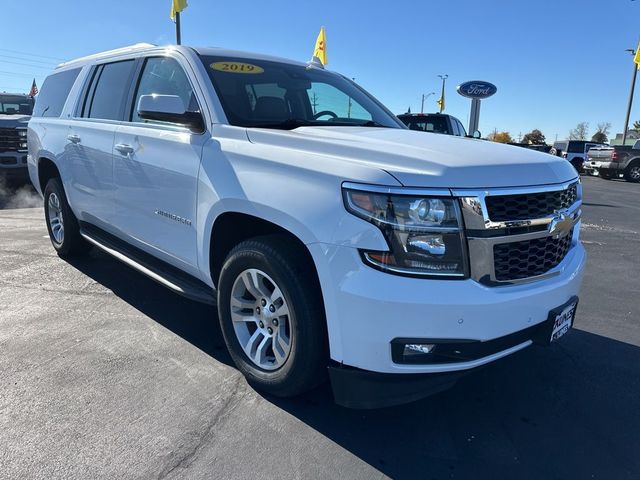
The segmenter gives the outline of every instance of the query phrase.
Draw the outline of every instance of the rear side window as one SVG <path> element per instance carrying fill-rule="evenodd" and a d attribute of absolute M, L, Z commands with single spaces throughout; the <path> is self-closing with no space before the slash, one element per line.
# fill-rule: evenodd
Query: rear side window
<path fill-rule="evenodd" d="M 461 136 L 466 136 L 467 134 L 467 133 L 464 127 L 461 122 L 457 119 L 455 119 L 456 124 L 457 123 L 459 131 Z"/>
<path fill-rule="evenodd" d="M 131 83 L 135 62 L 134 60 L 124 61 L 106 64 L 99 66 L 94 73 L 85 103 L 82 116 L 90 118 L 112 120 L 121 120 L 123 117 L 124 106 Z"/>
<path fill-rule="evenodd" d="M 61 113 L 70 91 L 81 69 L 77 68 L 53 74 L 47 77 L 37 97 L 33 112 L 33 117 L 59 117 Z"/>
<path fill-rule="evenodd" d="M 568 147 L 567 152 L 570 153 L 584 153 L 585 151 L 585 143 L 583 142 L 576 142 L 570 141 Z"/>

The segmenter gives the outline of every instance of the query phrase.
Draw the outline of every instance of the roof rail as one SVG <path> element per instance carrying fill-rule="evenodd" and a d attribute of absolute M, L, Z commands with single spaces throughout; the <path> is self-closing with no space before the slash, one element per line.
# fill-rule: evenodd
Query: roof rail
<path fill-rule="evenodd" d="M 143 42 L 119 48 L 93 54 L 87 56 L 81 57 L 64 62 L 59 64 L 56 68 L 58 68 L 79 62 L 84 61 L 106 57 L 119 54 L 123 54 L 146 49 L 157 46 L 157 45 Z"/>

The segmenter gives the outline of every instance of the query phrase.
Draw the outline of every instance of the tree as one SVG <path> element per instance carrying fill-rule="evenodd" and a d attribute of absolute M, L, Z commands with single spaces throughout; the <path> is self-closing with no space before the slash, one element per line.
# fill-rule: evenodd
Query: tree
<path fill-rule="evenodd" d="M 533 144 L 537 145 L 544 144 L 546 139 L 545 137 L 539 129 L 534 129 L 529 133 L 525 134 L 522 140 L 522 143 Z"/>
<path fill-rule="evenodd" d="M 509 143 L 513 142 L 513 139 L 509 132 L 503 131 L 505 132 L 499 132 L 495 131 L 490 134 L 489 134 L 487 138 L 492 141 L 500 143 Z"/>
<path fill-rule="evenodd" d="M 611 126 L 611 122 L 602 122 L 597 125 L 597 130 L 592 137 L 592 141 L 600 143 L 608 143 L 608 137 Z"/>
<path fill-rule="evenodd" d="M 640 131 L 640 121 L 634 121 L 633 125 L 633 129 L 635 130 Z"/>
<path fill-rule="evenodd" d="M 570 130 L 569 135 L 569 140 L 586 140 L 588 136 L 589 124 L 588 122 L 579 122 L 574 129 Z"/>

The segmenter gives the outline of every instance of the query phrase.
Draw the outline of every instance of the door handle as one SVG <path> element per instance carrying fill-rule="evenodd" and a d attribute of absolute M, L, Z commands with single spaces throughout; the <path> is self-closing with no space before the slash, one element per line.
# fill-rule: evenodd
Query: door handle
<path fill-rule="evenodd" d="M 131 145 L 125 144 L 116 144 L 114 147 L 117 151 L 123 155 L 128 156 L 134 153 L 134 149 Z"/>
<path fill-rule="evenodd" d="M 67 136 L 67 139 L 72 143 L 76 144 L 81 142 L 81 138 L 77 135 L 73 134 L 71 134 Z"/>

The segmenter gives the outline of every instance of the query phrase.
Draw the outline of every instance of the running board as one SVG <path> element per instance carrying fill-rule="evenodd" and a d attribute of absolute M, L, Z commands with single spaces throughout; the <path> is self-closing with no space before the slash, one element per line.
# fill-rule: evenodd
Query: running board
<path fill-rule="evenodd" d="M 178 294 L 192 300 L 211 305 L 216 305 L 215 290 L 196 278 L 158 259 L 98 228 L 93 225 L 82 222 L 80 232 L 83 238 L 93 245 L 141 273 Z"/>

